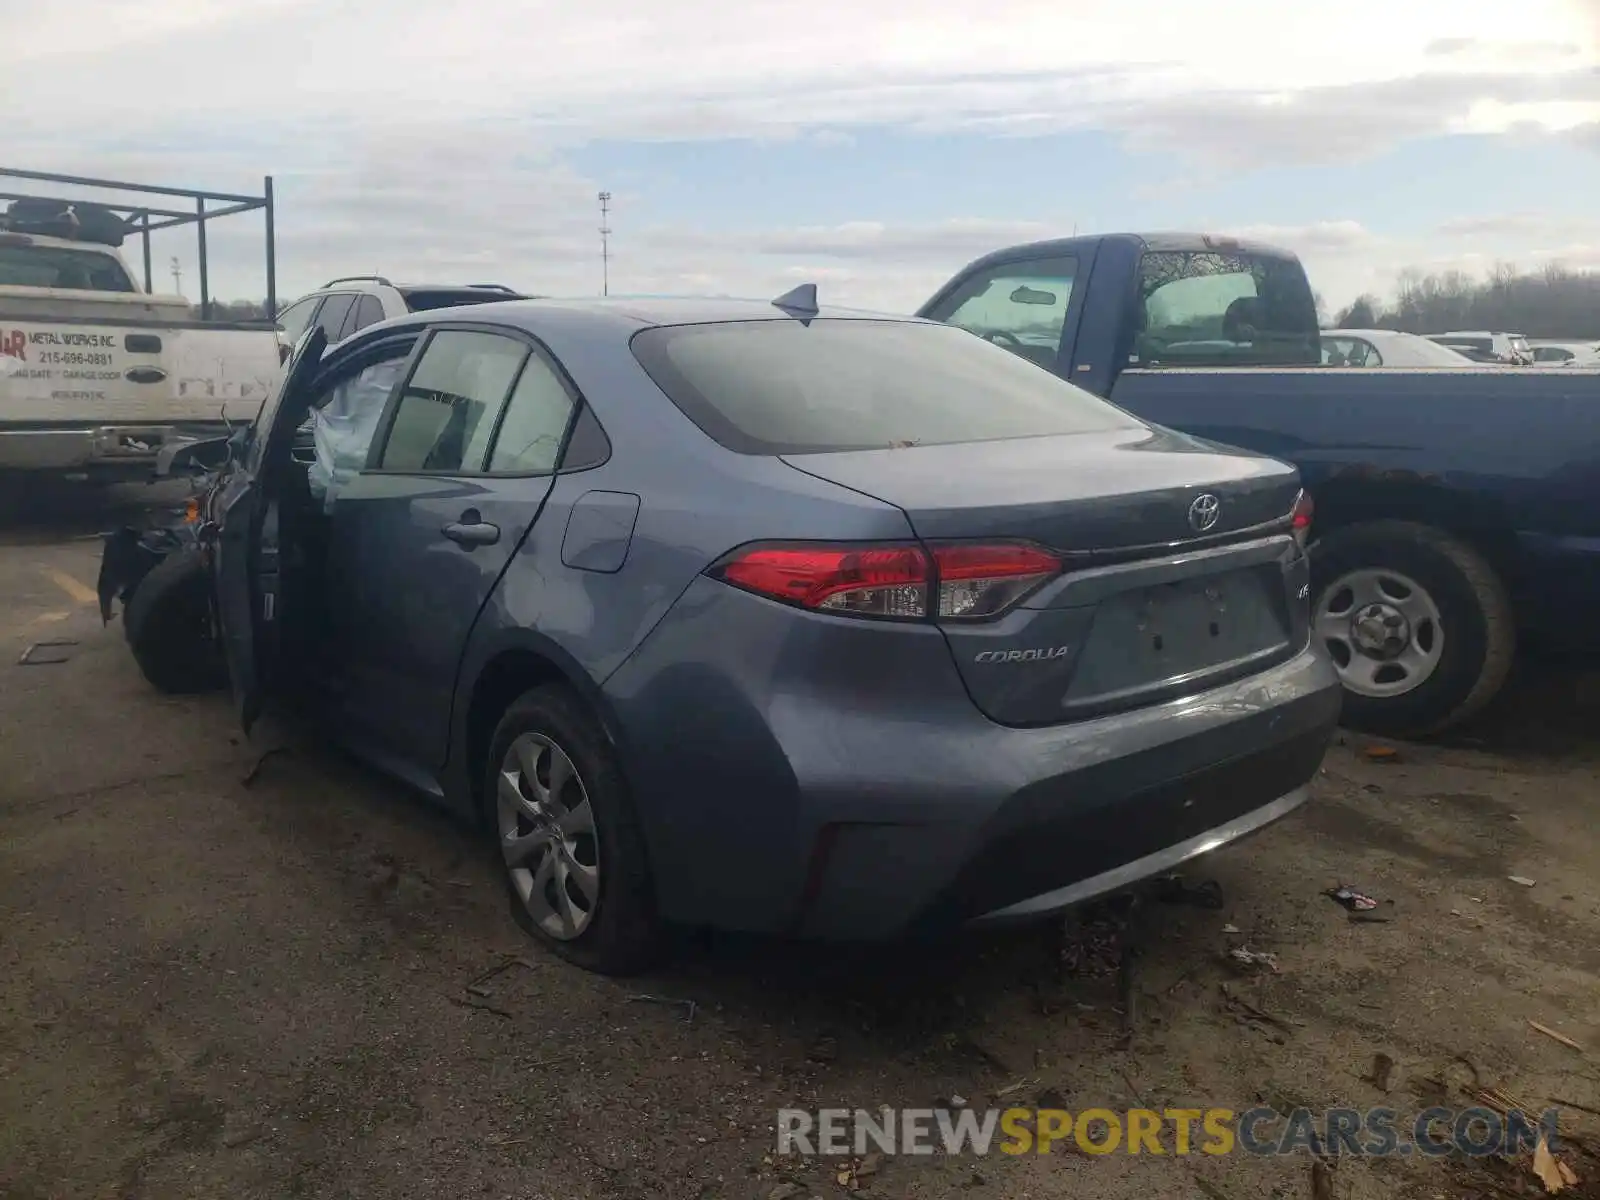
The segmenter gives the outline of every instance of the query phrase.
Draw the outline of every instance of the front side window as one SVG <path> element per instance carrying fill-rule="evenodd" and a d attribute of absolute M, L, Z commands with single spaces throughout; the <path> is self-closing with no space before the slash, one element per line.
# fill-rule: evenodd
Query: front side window
<path fill-rule="evenodd" d="M 307 472 L 312 494 L 329 510 L 343 485 L 365 467 L 370 447 L 389 398 L 404 371 L 409 345 L 396 348 L 393 354 L 333 383 L 313 404 L 310 416 L 315 457 Z"/>
<path fill-rule="evenodd" d="M 649 376 L 694 423 L 723 446 L 744 454 L 792 454 L 972 442 L 1141 427 L 1127 414 L 1083 390 L 955 327 L 923 322 L 824 318 L 812 321 L 764 320 L 661 327 L 645 330 L 632 338 L 633 353 Z"/>
<path fill-rule="evenodd" d="M 929 316 L 972 332 L 1047 368 L 1056 364 L 1077 272 L 1077 260 L 1069 255 L 1021 262 L 999 264 L 974 273 L 939 303 Z"/>
<path fill-rule="evenodd" d="M 1535 362 L 1549 362 L 1556 363 L 1570 361 L 1575 358 L 1574 352 L 1561 347 L 1541 346 L 1533 348 L 1532 355 Z"/>
<path fill-rule="evenodd" d="M 443 330 L 432 336 L 402 393 L 381 458 L 381 469 L 413 472 L 480 473 L 499 412 L 529 350 L 523 343 L 506 336 L 471 331 Z"/>
<path fill-rule="evenodd" d="M 1303 271 L 1293 259 L 1238 252 L 1146 251 L 1141 260 L 1133 358 L 1137 365 L 1265 365 L 1314 364 L 1321 360 L 1315 303 Z"/>
<path fill-rule="evenodd" d="M 0 245 L 0 286 L 13 286 L 128 293 L 136 290 L 121 262 L 111 255 L 90 251 L 30 244 Z"/>
<path fill-rule="evenodd" d="M 512 392 L 494 444 L 488 468 L 491 473 L 541 473 L 555 470 L 574 402 L 557 372 L 537 355 L 529 358 Z"/>

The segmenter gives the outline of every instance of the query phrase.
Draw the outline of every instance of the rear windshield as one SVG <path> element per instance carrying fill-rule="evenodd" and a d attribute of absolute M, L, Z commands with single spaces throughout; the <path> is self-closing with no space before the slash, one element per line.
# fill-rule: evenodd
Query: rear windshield
<path fill-rule="evenodd" d="M 690 419 L 723 446 L 745 454 L 792 454 L 983 441 L 1139 427 L 1127 414 L 1046 371 L 962 329 L 937 324 L 825 318 L 805 324 L 793 319 L 660 327 L 643 331 L 632 339 L 633 353 L 649 375 Z"/>
<path fill-rule="evenodd" d="M 1493 353 L 1493 340 L 1488 338 L 1454 337 L 1435 337 L 1430 339 L 1442 345 L 1453 348 L 1489 353 Z"/>
<path fill-rule="evenodd" d="M 0 245 L 0 286 L 15 286 L 117 292 L 131 292 L 135 290 L 131 280 L 117 259 L 104 253 L 37 245 Z"/>
<path fill-rule="evenodd" d="M 410 312 L 430 311 L 442 308 L 504 301 L 523 298 L 515 293 L 463 288 L 433 288 L 429 289 L 404 289 L 401 294 Z"/>
<path fill-rule="evenodd" d="M 1141 366 L 1311 365 L 1321 361 L 1316 303 L 1302 268 L 1294 258 L 1242 252 L 1156 250 L 1146 252 L 1141 258 L 1133 362 Z"/>

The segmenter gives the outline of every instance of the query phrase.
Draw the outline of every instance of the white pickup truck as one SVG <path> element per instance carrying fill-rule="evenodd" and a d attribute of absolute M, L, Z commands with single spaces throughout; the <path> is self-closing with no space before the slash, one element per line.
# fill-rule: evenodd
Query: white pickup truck
<path fill-rule="evenodd" d="M 172 439 L 214 434 L 230 423 L 251 420 L 280 372 L 279 342 L 273 323 L 243 324 L 194 320 L 186 298 L 144 293 L 114 245 L 95 242 L 90 225 L 43 226 L 0 215 L 0 471 L 21 470 L 111 478 L 147 474 L 162 444 Z"/>

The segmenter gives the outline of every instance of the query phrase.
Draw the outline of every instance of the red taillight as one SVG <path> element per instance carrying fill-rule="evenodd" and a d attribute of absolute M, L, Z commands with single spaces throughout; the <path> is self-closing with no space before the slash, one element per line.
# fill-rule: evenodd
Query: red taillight
<path fill-rule="evenodd" d="M 1060 569 L 1060 559 L 1039 548 L 1021 544 L 946 544 L 935 547 L 931 554 L 918 546 L 832 546 L 812 545 L 760 546 L 737 552 L 709 572 L 725 582 L 781 601 L 835 614 L 905 619 L 979 619 L 1000 614 Z"/>
<path fill-rule="evenodd" d="M 1062 564 L 1058 558 L 1036 547 L 1020 544 L 978 545 L 947 544 L 934 549 L 939 587 L 938 616 L 970 619 L 995 615 L 1010 607 L 1041 582 L 1059 571 Z"/>
<path fill-rule="evenodd" d="M 1291 511 L 1291 527 L 1293 535 L 1303 549 L 1307 544 L 1314 514 L 1314 504 L 1309 492 L 1301 489 Z"/>
<path fill-rule="evenodd" d="M 923 617 L 927 612 L 928 559 L 918 547 L 757 547 L 739 554 L 715 569 L 714 574 L 728 582 L 778 600 L 825 611 L 887 617 Z"/>

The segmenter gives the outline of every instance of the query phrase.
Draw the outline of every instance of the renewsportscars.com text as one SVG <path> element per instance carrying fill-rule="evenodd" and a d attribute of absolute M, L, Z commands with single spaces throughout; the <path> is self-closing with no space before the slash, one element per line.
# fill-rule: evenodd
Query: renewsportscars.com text
<path fill-rule="evenodd" d="M 1059 1109 L 865 1109 L 778 1110 L 777 1151 L 781 1155 L 909 1154 L 970 1155 L 1048 1153 L 1057 1145 L 1090 1154 L 1223 1155 L 1239 1152 L 1256 1155 L 1445 1156 L 1463 1154 L 1475 1157 L 1533 1151 L 1540 1139 L 1556 1149 L 1558 1110 L 1548 1110 L 1535 1118 L 1516 1110 L 1504 1115 L 1484 1107 L 1457 1109 L 1433 1107 L 1408 1116 L 1387 1108 L 1296 1109 L 1286 1116 L 1268 1107 L 1237 1112 L 1224 1108 L 1112 1109 L 1090 1108 L 1075 1112 Z"/>

